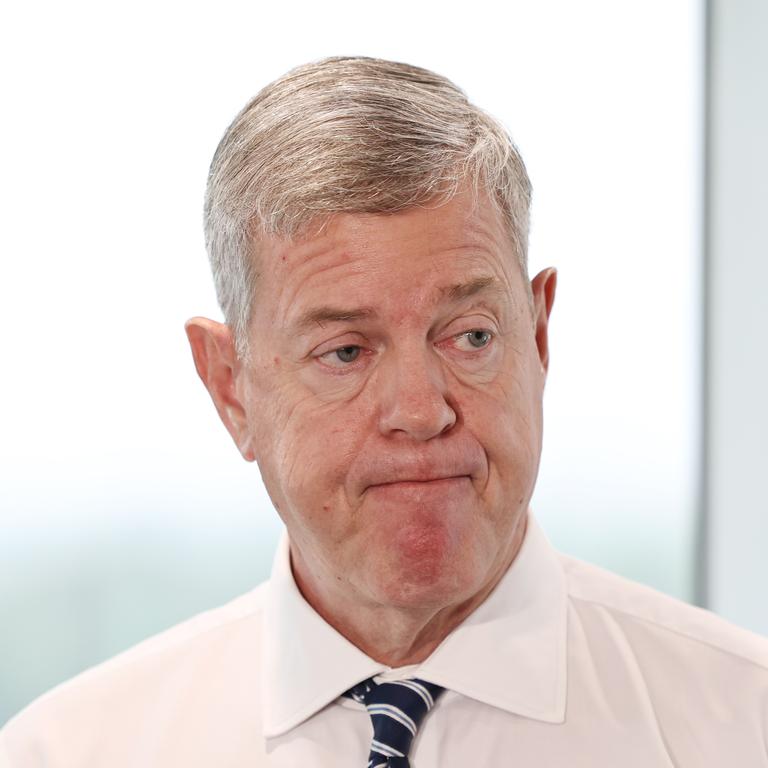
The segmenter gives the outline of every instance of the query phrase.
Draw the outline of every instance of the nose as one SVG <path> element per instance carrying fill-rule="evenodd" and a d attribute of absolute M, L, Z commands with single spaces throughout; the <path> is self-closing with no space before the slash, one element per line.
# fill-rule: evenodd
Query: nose
<path fill-rule="evenodd" d="M 457 422 L 457 413 L 450 401 L 445 377 L 439 359 L 428 349 L 395 351 L 382 372 L 380 399 L 380 431 L 385 435 L 406 435 L 423 442 L 450 430 Z"/>

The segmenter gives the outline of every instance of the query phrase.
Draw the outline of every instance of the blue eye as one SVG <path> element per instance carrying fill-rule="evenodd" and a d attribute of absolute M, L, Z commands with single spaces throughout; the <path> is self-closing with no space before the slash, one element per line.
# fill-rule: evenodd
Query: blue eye
<path fill-rule="evenodd" d="M 481 348 L 487 346 L 491 339 L 491 334 L 487 331 L 479 329 L 474 329 L 463 334 L 474 348 Z"/>
<path fill-rule="evenodd" d="M 361 349 L 359 346 L 350 345 L 335 350 L 335 354 L 340 361 L 347 363 L 354 362 L 359 357 Z"/>
<path fill-rule="evenodd" d="M 362 363 L 363 356 L 366 352 L 365 348 L 359 345 L 349 344 L 328 351 L 318 355 L 318 361 L 327 367 L 334 368 L 338 373 L 356 370 L 358 366 L 354 365 L 356 363 Z"/>

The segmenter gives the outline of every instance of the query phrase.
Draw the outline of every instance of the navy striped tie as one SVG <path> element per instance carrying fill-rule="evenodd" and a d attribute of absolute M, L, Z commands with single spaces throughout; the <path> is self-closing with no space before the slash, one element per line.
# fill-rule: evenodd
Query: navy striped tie
<path fill-rule="evenodd" d="M 371 718 L 374 732 L 367 768 L 410 768 L 408 753 L 419 726 L 425 716 L 444 689 L 440 686 L 417 679 L 377 683 L 371 678 L 351 688 L 345 695 L 365 705 Z"/>

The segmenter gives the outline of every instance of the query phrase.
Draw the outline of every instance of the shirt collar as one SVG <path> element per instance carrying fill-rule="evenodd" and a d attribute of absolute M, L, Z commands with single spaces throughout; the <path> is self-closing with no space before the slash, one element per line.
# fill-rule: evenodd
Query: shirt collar
<path fill-rule="evenodd" d="M 489 597 L 449 635 L 417 669 L 414 675 L 466 696 L 519 715 L 551 723 L 564 722 L 566 698 L 566 592 L 564 575 L 556 554 L 533 518 L 529 516 L 525 539 L 512 565 Z M 365 654 L 321 618 L 302 597 L 291 574 L 288 538 L 284 533 L 279 544 L 267 592 L 262 664 L 264 679 L 263 691 L 264 732 L 267 737 L 282 735 L 324 707 L 361 680 L 389 670 Z"/>
<path fill-rule="evenodd" d="M 565 578 L 556 553 L 535 521 L 529 516 L 525 539 L 514 561 L 491 595 L 451 633 L 419 667 L 417 676 L 477 700 L 519 715 L 551 723 L 564 722 L 566 701 L 567 609 Z"/>
<path fill-rule="evenodd" d="M 266 594 L 262 651 L 263 696 L 262 705 L 264 735 L 269 738 L 283 734 L 314 714 L 358 682 L 387 669 L 386 665 L 376 662 L 355 646 L 323 619 L 306 601 L 296 586 L 291 570 L 288 538 L 285 532 L 279 542 Z"/>

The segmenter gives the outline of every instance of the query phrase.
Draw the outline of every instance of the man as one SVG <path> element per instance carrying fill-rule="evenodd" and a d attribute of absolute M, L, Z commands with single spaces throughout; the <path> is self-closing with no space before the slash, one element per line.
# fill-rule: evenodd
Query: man
<path fill-rule="evenodd" d="M 714 616 L 555 553 L 528 512 L 541 450 L 542 397 L 549 357 L 547 331 L 557 278 L 550 268 L 528 281 L 526 255 L 530 187 L 522 161 L 505 132 L 446 79 L 415 67 L 363 58 L 339 58 L 300 67 L 265 88 L 231 124 L 213 159 L 206 203 L 206 240 L 226 324 L 195 317 L 186 326 L 197 370 L 243 458 L 255 462 L 286 529 L 269 582 L 239 600 L 168 631 L 46 695 L 8 725 L 0 740 L 1 768 L 225 766 L 540 766 L 768 766 L 768 644 Z"/>

